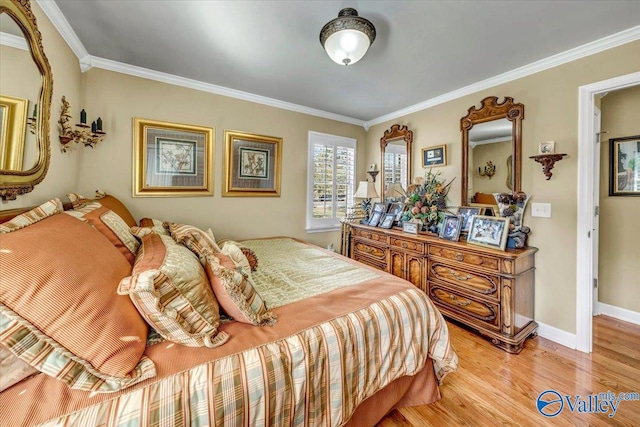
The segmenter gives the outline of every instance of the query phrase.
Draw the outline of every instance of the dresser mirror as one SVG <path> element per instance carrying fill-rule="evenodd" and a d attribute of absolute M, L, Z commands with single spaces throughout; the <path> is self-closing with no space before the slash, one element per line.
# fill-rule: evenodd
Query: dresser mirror
<path fill-rule="evenodd" d="M 0 198 L 11 201 L 18 195 L 32 191 L 34 186 L 43 180 L 48 168 L 50 157 L 49 123 L 52 92 L 52 77 L 51 68 L 43 50 L 41 35 L 28 1 L 0 0 L 0 29 L 2 40 L 0 47 L 0 79 L 3 83 L 0 98 Z"/>
<path fill-rule="evenodd" d="M 390 129 L 386 130 L 383 136 L 380 140 L 381 154 L 381 174 L 380 178 L 382 195 L 384 199 L 396 199 L 401 197 L 402 193 L 407 187 L 411 180 L 412 151 L 413 131 L 409 130 L 405 125 L 394 124 Z M 402 191 L 397 187 L 401 185 Z"/>
<path fill-rule="evenodd" d="M 462 168 L 461 175 L 462 179 L 461 204 L 466 205 L 470 203 L 495 204 L 491 194 L 505 192 L 516 192 L 521 191 L 521 122 L 524 117 L 524 108 L 523 104 L 514 103 L 513 98 L 506 97 L 502 103 L 498 103 L 498 97 L 487 97 L 481 101 L 481 108 L 470 107 L 466 116 L 461 119 L 462 145 Z"/>

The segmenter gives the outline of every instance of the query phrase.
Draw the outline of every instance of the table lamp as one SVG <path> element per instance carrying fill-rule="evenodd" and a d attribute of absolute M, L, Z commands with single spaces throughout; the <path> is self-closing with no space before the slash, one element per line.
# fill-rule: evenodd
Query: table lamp
<path fill-rule="evenodd" d="M 375 198 L 379 197 L 379 196 L 375 188 L 375 184 L 373 182 L 365 181 L 360 181 L 356 192 L 353 197 L 362 199 L 361 204 L 362 209 L 365 213 L 365 217 L 364 221 L 368 222 L 370 214 L 371 206 L 371 198 Z"/>

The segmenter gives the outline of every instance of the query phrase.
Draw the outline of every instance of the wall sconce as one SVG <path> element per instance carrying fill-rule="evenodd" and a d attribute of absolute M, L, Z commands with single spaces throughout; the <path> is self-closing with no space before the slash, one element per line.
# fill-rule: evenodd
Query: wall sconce
<path fill-rule="evenodd" d="M 494 164 L 490 161 L 488 161 L 485 166 L 483 171 L 479 166 L 478 171 L 478 172 L 480 176 L 485 176 L 491 179 L 491 177 L 495 175 L 496 171 L 496 168 Z"/>
<path fill-rule="evenodd" d="M 86 124 L 86 113 L 83 108 L 80 114 L 80 124 L 75 124 L 76 130 L 73 130 L 71 125 L 72 117 L 70 112 L 71 106 L 63 95 L 62 102 L 61 116 L 59 122 L 62 130 L 59 138 L 62 145 L 62 151 L 65 152 L 70 142 L 82 143 L 85 147 L 88 146 L 93 147 L 99 143 L 107 135 L 102 130 L 102 119 L 99 117 L 89 125 Z"/>

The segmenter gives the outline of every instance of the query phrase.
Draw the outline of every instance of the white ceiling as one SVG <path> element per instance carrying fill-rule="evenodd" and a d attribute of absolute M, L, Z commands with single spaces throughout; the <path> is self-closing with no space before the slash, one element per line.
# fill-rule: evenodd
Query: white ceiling
<path fill-rule="evenodd" d="M 288 1 L 245 1 L 55 0 L 57 5 L 90 56 L 115 61 L 339 115 L 361 122 L 371 122 L 459 89 L 629 29 L 630 40 L 640 38 L 640 1 Z M 347 67 L 333 63 L 319 44 L 319 31 L 345 7 L 353 7 L 376 26 L 377 38 L 361 62 Z M 41 5 L 52 0 L 38 0 Z"/>

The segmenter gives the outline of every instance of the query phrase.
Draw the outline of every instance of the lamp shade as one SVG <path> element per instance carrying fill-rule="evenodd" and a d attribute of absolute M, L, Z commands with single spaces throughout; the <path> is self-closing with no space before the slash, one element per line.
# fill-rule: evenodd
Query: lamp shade
<path fill-rule="evenodd" d="M 331 59 L 335 62 L 342 65 L 348 65 L 355 64 L 364 56 L 368 49 L 375 39 L 376 35 L 376 30 L 371 22 L 363 18 L 359 17 L 357 11 L 352 8 L 344 8 L 339 13 L 338 18 L 332 20 L 323 27 L 320 33 L 320 41 L 323 47 Z"/>
<path fill-rule="evenodd" d="M 360 181 L 356 193 L 354 194 L 354 198 L 375 198 L 379 197 L 379 196 L 376 190 L 374 182 L 364 181 Z"/>
<path fill-rule="evenodd" d="M 387 189 L 385 193 L 385 197 L 390 198 L 395 198 L 402 197 L 406 194 L 405 193 L 404 189 L 400 183 L 395 182 L 393 183 L 388 184 Z"/>

